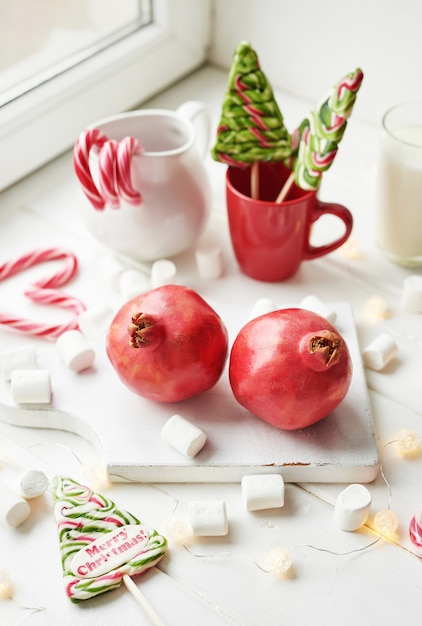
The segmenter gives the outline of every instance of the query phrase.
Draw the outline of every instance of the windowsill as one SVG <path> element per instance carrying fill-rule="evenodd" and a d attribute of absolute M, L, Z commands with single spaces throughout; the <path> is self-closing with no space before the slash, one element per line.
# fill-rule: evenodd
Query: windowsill
<path fill-rule="evenodd" d="M 157 603 L 164 588 L 171 602 L 160 605 L 169 626 L 179 624 L 180 615 L 168 608 L 185 602 L 196 621 L 219 626 L 230 623 L 261 624 L 263 611 L 272 612 L 265 624 L 277 624 L 286 607 L 279 585 L 289 585 L 293 607 L 287 622 L 293 626 L 307 622 L 311 605 L 315 626 L 327 623 L 327 598 L 332 596 L 335 606 L 347 606 L 351 616 L 341 615 L 345 626 L 364 620 L 358 606 L 350 606 L 350 597 L 360 598 L 364 587 L 374 606 L 384 606 L 387 593 L 401 598 L 401 614 L 409 620 L 413 617 L 417 600 L 411 594 L 421 564 L 407 552 L 411 548 L 404 526 L 395 543 L 380 542 L 376 555 L 363 548 L 375 538 L 367 527 L 358 533 L 338 533 L 330 519 L 340 485 L 307 484 L 305 490 L 292 484 L 287 488 L 285 509 L 247 516 L 243 510 L 236 484 L 173 484 L 164 491 L 143 485 L 113 485 L 112 497 L 128 509 L 139 508 L 150 523 L 163 530 L 176 501 L 182 514 L 191 499 L 224 498 L 228 505 L 231 528 L 230 536 L 214 542 L 193 543 L 192 554 L 175 547 L 161 571 L 146 578 L 144 588 Z M 246 316 L 257 297 L 270 297 L 282 306 L 294 305 L 311 293 L 328 302 L 347 301 L 352 305 L 361 347 L 386 328 L 398 338 L 401 357 L 395 368 L 386 373 L 366 371 L 372 406 L 376 436 L 380 449 L 403 427 L 418 430 L 420 419 L 420 396 L 414 375 L 420 365 L 420 349 L 411 338 L 420 336 L 420 319 L 399 312 L 402 283 L 410 271 L 394 266 L 381 257 L 374 243 L 372 201 L 378 130 L 351 120 L 334 165 L 324 178 L 320 197 L 344 203 L 354 214 L 354 229 L 351 242 L 361 255 L 353 259 L 346 249 L 303 265 L 297 276 L 281 284 L 257 283 L 240 274 L 230 246 L 225 209 L 225 166 L 206 156 L 206 166 L 211 180 L 213 212 L 204 237 L 218 242 L 224 253 L 225 275 L 215 282 L 201 282 L 195 272 L 193 250 L 175 258 L 180 282 L 186 282 L 205 296 L 230 306 L 234 298 Z M 69 151 L 0 195 L 0 249 L 3 262 L 35 248 L 62 246 L 75 250 L 80 261 L 80 274 L 72 287 L 89 306 L 107 293 L 106 287 L 95 282 L 98 257 L 105 252 L 85 233 L 78 216 L 78 192 L 72 168 L 72 155 Z M 92 621 L 92 612 L 77 611 L 62 594 L 55 530 L 45 507 L 33 507 L 39 523 L 28 526 L 28 533 L 8 533 L 8 546 L 1 565 L 12 570 L 22 549 L 29 566 L 39 571 L 37 548 L 47 544 L 53 554 L 39 582 L 16 584 L 16 590 L 25 591 L 30 600 L 19 598 L 19 604 L 47 606 L 50 621 L 68 626 L 77 621 L 82 626 Z M 92 454 L 91 447 L 74 435 L 48 430 L 38 434 L 36 429 L 19 429 L 0 423 L 0 433 L 28 451 L 45 463 L 83 479 L 81 464 L 53 446 L 63 445 L 85 460 Z M 208 66 L 197 71 L 142 106 L 174 109 L 187 99 L 200 99 L 210 107 L 213 131 L 219 120 L 222 99 L 226 88 L 227 72 Z M 263 572 L 253 564 L 257 552 L 286 541 L 292 545 L 310 544 L 329 550 L 325 553 L 309 550 L 295 552 L 295 575 L 285 581 L 268 582 Z M 401 475 L 393 485 L 394 509 L 404 525 L 417 502 L 416 477 L 422 470 L 419 456 L 400 468 Z M 98 621 L 115 622 L 124 610 L 127 623 L 134 623 L 137 607 L 121 593 L 98 601 L 92 611 L 98 611 Z M 288 129 L 300 121 L 310 105 L 291 95 L 276 93 Z M 25 306 L 21 295 L 28 278 L 22 275 L 1 284 L 2 302 Z M 388 307 L 391 317 L 369 321 L 366 317 L 369 298 L 380 295 Z M 385 482 L 379 477 L 370 487 L 375 510 L 385 508 L 387 497 Z M 2 350 L 26 342 L 16 334 L 0 330 Z M 221 559 L 195 559 L 194 553 L 227 554 L 233 552 L 239 559 L 224 559 L 224 569 L 217 569 Z M 11 623 L 18 623 L 19 605 L 10 602 L 5 609 Z M 383 458 L 383 469 L 387 476 L 394 474 L 397 459 Z M 359 558 L 350 558 L 345 569 L 344 552 L 362 549 Z M 244 585 L 257 590 L 252 601 L 244 598 Z M 42 612 L 30 616 L 34 626 L 44 623 Z M 377 583 L 378 568 L 383 569 L 383 586 Z M 33 551 L 29 549 L 32 534 L 36 537 Z M 16 579 L 23 575 L 22 568 L 15 570 Z M 115 415 L 104 415 L 104 421 L 115 419 Z M 39 343 L 44 355 L 50 349 Z M 403 573 L 397 587 L 397 570 Z M 301 600 L 310 598 L 309 607 Z"/>

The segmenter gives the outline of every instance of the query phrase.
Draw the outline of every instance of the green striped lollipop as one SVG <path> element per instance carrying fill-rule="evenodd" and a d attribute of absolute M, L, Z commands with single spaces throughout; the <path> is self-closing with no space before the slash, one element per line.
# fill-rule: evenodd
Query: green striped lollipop
<path fill-rule="evenodd" d="M 338 145 L 343 137 L 349 118 L 356 100 L 356 96 L 363 79 L 363 73 L 359 67 L 353 72 L 349 73 L 332 88 L 318 109 L 310 112 L 293 134 L 293 164 L 294 178 L 297 185 L 303 189 L 310 190 L 315 190 L 319 187 L 323 172 L 330 167 L 337 153 Z"/>
<path fill-rule="evenodd" d="M 52 482 L 54 502 L 54 514 L 56 519 L 59 539 L 64 583 L 66 594 L 74 602 L 79 602 L 116 588 L 123 582 L 128 586 L 127 581 L 128 577 L 140 574 L 158 563 L 167 550 L 167 540 L 156 531 L 142 524 L 134 515 L 116 506 L 113 501 L 70 478 L 56 476 Z"/>
<path fill-rule="evenodd" d="M 284 124 L 283 117 L 276 101 L 270 84 L 261 69 L 257 55 L 248 42 L 241 42 L 235 51 L 228 79 L 228 88 L 223 101 L 221 118 L 217 131 L 217 140 L 211 152 L 213 158 L 229 165 L 244 167 L 260 161 L 278 161 L 286 159 L 291 154 L 290 136 Z"/>

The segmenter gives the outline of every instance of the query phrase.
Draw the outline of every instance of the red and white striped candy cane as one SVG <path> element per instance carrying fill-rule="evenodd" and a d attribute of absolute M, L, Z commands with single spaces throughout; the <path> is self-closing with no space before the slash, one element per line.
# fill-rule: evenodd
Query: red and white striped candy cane
<path fill-rule="evenodd" d="M 99 150 L 108 139 L 99 129 L 94 128 L 83 131 L 78 138 L 75 144 L 73 154 L 73 164 L 76 175 L 81 185 L 82 190 L 95 209 L 101 210 L 104 209 L 105 203 L 93 180 L 90 169 L 89 160 L 89 156 L 91 149 L 95 148 Z"/>
<path fill-rule="evenodd" d="M 100 192 L 105 203 L 114 208 L 119 208 L 119 197 L 118 192 L 116 189 L 116 169 L 118 142 L 114 140 L 109 140 L 104 143 L 100 150 L 98 160 L 98 170 Z"/>
<path fill-rule="evenodd" d="M 133 137 L 126 137 L 119 142 L 117 152 L 116 179 L 117 188 L 121 199 L 130 204 L 135 205 L 139 205 L 142 201 L 141 195 L 137 190 L 133 188 L 131 178 L 131 162 L 134 155 L 142 152 L 142 147 L 139 141 Z"/>
<path fill-rule="evenodd" d="M 66 283 L 75 275 L 78 265 L 76 256 L 71 252 L 61 248 L 50 248 L 42 250 L 36 250 L 25 254 L 13 261 L 6 262 L 0 266 L 0 281 L 1 281 L 40 263 L 53 260 L 65 260 L 63 267 L 50 276 L 39 279 L 25 291 L 25 295 L 35 302 L 40 304 L 53 305 L 72 310 L 76 315 L 71 321 L 61 324 L 46 324 L 29 320 L 11 315 L 0 313 L 0 324 L 25 334 L 49 338 L 54 340 L 64 332 L 78 327 L 77 316 L 85 310 L 85 306 L 80 300 L 69 296 L 56 288 Z"/>

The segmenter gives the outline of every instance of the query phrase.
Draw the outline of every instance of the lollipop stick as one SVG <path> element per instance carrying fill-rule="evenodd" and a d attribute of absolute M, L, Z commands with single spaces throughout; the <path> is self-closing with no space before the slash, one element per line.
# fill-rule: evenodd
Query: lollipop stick
<path fill-rule="evenodd" d="M 281 203 L 284 201 L 288 194 L 294 181 L 294 173 L 292 172 L 283 186 L 280 192 L 275 201 L 276 204 Z"/>
<path fill-rule="evenodd" d="M 259 195 L 259 167 L 258 162 L 254 162 L 251 167 L 251 197 L 254 199 L 258 199 Z"/>
<path fill-rule="evenodd" d="M 133 581 L 128 575 L 123 575 L 123 581 L 126 587 L 136 601 L 142 608 L 149 618 L 151 622 L 154 626 L 165 626 L 164 622 L 161 619 L 146 599 L 137 586 Z"/>

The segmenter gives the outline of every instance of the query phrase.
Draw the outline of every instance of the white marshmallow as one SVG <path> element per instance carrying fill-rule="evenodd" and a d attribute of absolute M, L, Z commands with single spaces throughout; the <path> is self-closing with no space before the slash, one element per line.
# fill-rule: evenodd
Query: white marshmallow
<path fill-rule="evenodd" d="M 110 255 L 105 255 L 100 259 L 99 266 L 99 271 L 102 278 L 107 284 L 111 284 L 112 287 L 117 287 L 120 276 L 127 266 L 126 266 L 119 260 L 115 257 Z"/>
<path fill-rule="evenodd" d="M 300 304 L 301 308 L 308 310 L 320 315 L 324 318 L 331 323 L 334 323 L 336 319 L 336 312 L 314 295 L 309 295 L 302 300 Z"/>
<path fill-rule="evenodd" d="M 72 370 L 76 372 L 79 372 L 92 366 L 95 359 L 95 351 L 89 344 L 87 340 L 81 332 L 77 330 L 70 330 L 61 334 L 56 341 L 56 346 L 65 364 Z"/>
<path fill-rule="evenodd" d="M 178 414 L 175 414 L 165 423 L 161 431 L 161 438 L 179 452 L 184 455 L 191 458 L 195 456 L 204 447 L 206 440 L 206 434 L 199 428 Z"/>
<path fill-rule="evenodd" d="M 78 316 L 78 323 L 79 329 L 83 334 L 86 337 L 91 340 L 95 340 L 105 333 L 113 317 L 113 311 L 109 306 L 103 303 L 98 303 L 89 307 Z"/>
<path fill-rule="evenodd" d="M 401 302 L 401 308 L 406 311 L 412 313 L 422 313 L 422 276 L 414 275 L 407 277 L 404 281 Z"/>
<path fill-rule="evenodd" d="M 260 475 L 249 475 L 243 476 L 241 483 L 242 497 L 244 505 L 247 511 L 253 511 L 274 508 L 280 508 L 284 506 L 284 482 L 283 477 L 279 474 L 264 474 Z"/>
<path fill-rule="evenodd" d="M 205 279 L 215 279 L 221 277 L 224 271 L 224 266 L 222 252 L 218 246 L 206 245 L 204 244 L 196 249 L 195 255 L 196 259 L 197 269 L 200 276 Z"/>
<path fill-rule="evenodd" d="M 189 505 L 189 521 L 193 534 L 197 536 L 224 536 L 228 534 L 228 522 L 225 501 L 216 500 L 218 501 L 192 501 Z"/>
<path fill-rule="evenodd" d="M 398 349 L 397 345 L 392 336 L 387 333 L 382 333 L 373 340 L 362 352 L 362 358 L 365 365 L 369 368 L 375 370 L 381 370 L 397 355 Z"/>
<path fill-rule="evenodd" d="M 151 286 L 149 278 L 141 272 L 135 269 L 126 269 L 120 276 L 118 284 L 120 293 L 125 300 L 128 300 L 136 296 L 149 290 Z"/>
<path fill-rule="evenodd" d="M 354 531 L 361 527 L 367 520 L 371 504 L 371 495 L 369 491 L 365 486 L 358 484 L 351 484 L 337 496 L 335 507 L 335 522 L 338 528 L 347 531 Z"/>
<path fill-rule="evenodd" d="M 23 523 L 28 518 L 30 511 L 30 507 L 26 500 L 17 495 L 9 486 L 4 483 L 0 483 L 0 521 L 5 524 L 12 527 L 16 527 Z"/>
<path fill-rule="evenodd" d="M 176 282 L 177 274 L 177 269 L 175 264 L 171 260 L 165 259 L 159 259 L 154 262 L 151 269 L 151 285 L 153 289 L 168 284 L 173 284 Z"/>
<path fill-rule="evenodd" d="M 31 470 L 27 470 L 22 473 L 15 482 L 14 486 L 18 494 L 23 498 L 27 500 L 37 497 L 44 493 L 47 489 L 49 485 L 49 481 L 46 475 L 42 471 L 33 469 Z"/>
<path fill-rule="evenodd" d="M 22 346 L 17 348 L 5 351 L 0 354 L 0 370 L 2 377 L 5 381 L 10 381 L 12 371 L 20 369 L 36 369 L 37 365 L 35 348 L 31 346 Z"/>
<path fill-rule="evenodd" d="M 257 317 L 271 312 L 276 310 L 277 306 L 273 300 L 269 298 L 259 298 L 254 304 L 250 313 L 248 319 L 251 320 Z"/>
<path fill-rule="evenodd" d="M 29 404 L 50 403 L 52 394 L 50 376 L 49 371 L 42 369 L 30 369 L 26 370 L 13 370 L 11 373 L 11 392 L 14 402 L 18 404 Z"/>

